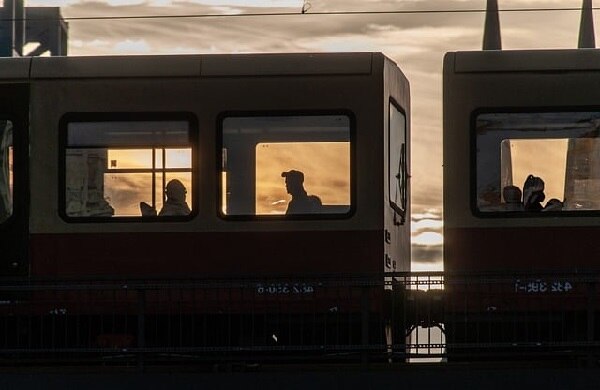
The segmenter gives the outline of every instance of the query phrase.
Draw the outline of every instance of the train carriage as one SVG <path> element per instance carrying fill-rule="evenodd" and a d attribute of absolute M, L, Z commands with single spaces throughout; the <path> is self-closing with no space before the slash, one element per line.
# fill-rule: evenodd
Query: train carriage
<path fill-rule="evenodd" d="M 593 49 L 563 50 L 453 52 L 446 55 L 444 65 L 444 265 L 447 279 L 446 304 L 448 342 L 515 343 L 561 347 L 575 340 L 595 340 L 594 314 L 589 303 L 599 293 L 584 275 L 600 270 L 597 259 L 600 252 L 596 240 L 600 224 L 598 197 L 598 136 L 600 89 L 600 51 Z M 451 281 L 457 277 L 483 275 L 489 284 L 472 283 L 468 288 Z M 469 299 L 472 307 L 460 307 Z"/>
<path fill-rule="evenodd" d="M 596 260 L 599 253 L 594 241 L 599 226 L 597 141 L 599 64 L 600 54 L 597 50 L 581 50 L 461 52 L 448 54 L 445 59 L 444 80 L 444 150 L 445 270 L 450 271 L 553 271 L 598 271 Z M 516 193 L 516 204 L 512 199 Z"/>
<path fill-rule="evenodd" d="M 318 281 L 321 276 L 371 275 L 410 270 L 410 182 L 410 85 L 396 64 L 380 53 L 280 54 L 96 57 L 11 58 L 0 60 L 0 121 L 0 275 L 30 281 L 123 281 L 161 280 L 176 284 L 178 280 L 218 279 L 222 280 L 286 278 L 284 284 L 255 284 L 252 292 L 280 296 L 294 292 L 314 294 L 314 285 L 301 282 L 305 277 Z M 245 297 L 236 302 L 231 293 L 223 306 L 242 307 Z M 72 297 L 64 299 L 74 308 L 83 306 Z M 348 298 L 339 308 L 361 305 Z M 159 310 L 160 302 L 145 301 Z M 315 205 L 306 209 L 307 198 Z"/>

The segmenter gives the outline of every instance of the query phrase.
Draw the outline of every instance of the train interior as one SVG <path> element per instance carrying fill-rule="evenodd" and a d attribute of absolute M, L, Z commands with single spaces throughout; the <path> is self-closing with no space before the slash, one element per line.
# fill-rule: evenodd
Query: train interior
<path fill-rule="evenodd" d="M 294 170 L 302 173 L 304 188 L 322 201 L 320 207 L 300 214 L 323 214 L 346 215 L 350 212 L 351 114 L 295 115 L 271 116 L 230 116 L 222 118 L 222 156 L 220 213 L 226 217 L 284 215 L 288 201 L 283 173 Z M 192 178 L 193 132 L 188 122 L 181 120 L 167 121 L 71 121 L 67 123 L 65 169 L 65 213 L 68 218 L 93 217 L 136 217 L 169 216 L 161 211 L 167 201 L 168 184 L 176 180 L 183 184 L 183 200 L 188 206 L 187 211 L 175 215 L 186 216 L 192 214 L 189 206 L 194 204 Z"/>
<path fill-rule="evenodd" d="M 477 150 L 477 209 L 482 212 L 539 211 L 543 212 L 592 211 L 599 210 L 598 194 L 600 190 L 599 127 L 600 113 L 590 110 L 578 111 L 510 112 L 477 113 L 475 118 Z"/>
<path fill-rule="evenodd" d="M 350 175 L 351 171 L 351 144 L 352 122 L 350 114 L 263 116 L 230 116 L 222 119 L 222 198 L 221 211 L 224 216 L 285 215 L 288 195 L 284 193 L 285 187 L 282 177 L 286 176 L 286 182 L 294 179 L 288 176 L 286 172 L 296 171 L 300 181 L 304 185 L 306 193 L 319 198 L 322 205 L 313 209 L 297 210 L 297 214 L 329 214 L 343 216 L 350 212 L 351 198 Z"/>
<path fill-rule="evenodd" d="M 148 216 L 148 211 L 141 211 L 141 203 L 160 213 L 165 206 L 167 184 L 173 180 L 177 180 L 191 190 L 192 160 L 192 147 L 189 126 L 186 121 L 105 121 L 69 122 L 67 126 L 65 157 L 65 213 L 68 218 L 91 217 L 119 217 Z M 181 202 L 192 202 L 193 198 L 184 196 L 188 190 L 184 190 Z M 178 214 L 184 216 L 190 214 L 189 208 L 186 213 Z"/>

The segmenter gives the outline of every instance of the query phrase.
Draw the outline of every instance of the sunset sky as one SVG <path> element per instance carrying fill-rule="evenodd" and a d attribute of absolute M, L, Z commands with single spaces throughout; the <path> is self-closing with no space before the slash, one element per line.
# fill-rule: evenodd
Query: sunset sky
<path fill-rule="evenodd" d="M 332 15 L 310 15 L 314 13 L 347 11 L 464 10 L 484 9 L 487 0 L 310 0 L 310 8 L 306 14 L 300 14 L 303 0 L 196 0 L 182 1 L 160 0 L 38 0 L 25 2 L 26 6 L 61 6 L 64 18 L 141 15 L 240 14 L 275 12 L 297 13 L 291 16 L 221 17 L 118 20 L 69 20 L 69 55 L 201 53 L 299 52 L 360 51 L 381 51 L 397 62 L 411 82 L 412 114 L 412 163 L 413 269 L 441 269 L 442 221 L 442 62 L 445 52 L 463 50 L 480 50 L 482 41 L 484 13 L 439 13 Z M 576 11 L 545 11 L 541 12 L 500 12 L 503 49 L 576 48 L 580 14 Z M 582 0 L 499 0 L 500 10 L 539 8 L 579 8 Z"/>

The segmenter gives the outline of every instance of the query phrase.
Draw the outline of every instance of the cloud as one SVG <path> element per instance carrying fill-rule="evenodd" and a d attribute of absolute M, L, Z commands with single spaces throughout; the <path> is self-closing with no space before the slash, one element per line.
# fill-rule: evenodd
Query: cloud
<path fill-rule="evenodd" d="M 424 212 L 423 213 L 419 213 L 413 212 L 412 215 L 413 222 L 418 221 L 422 219 L 441 219 L 441 214 L 440 210 L 433 208 L 435 209 L 424 210 Z"/>
<path fill-rule="evenodd" d="M 225 9 L 232 9 L 229 7 L 258 8 L 295 8 L 299 10 L 302 8 L 303 0 L 188 0 L 184 1 L 176 1 L 177 3 L 188 4 L 197 4 L 214 7 L 216 9 L 220 8 Z M 172 0 L 105 0 L 103 1 L 93 0 L 34 0 L 28 2 L 27 6 L 35 7 L 46 6 L 54 6 L 63 7 L 84 2 L 92 2 L 98 4 L 107 4 L 111 6 L 129 6 L 135 4 L 139 5 L 162 6 L 170 6 L 176 3 Z"/>
<path fill-rule="evenodd" d="M 411 217 L 412 251 L 411 257 L 413 265 L 417 265 L 415 270 L 440 270 L 443 266 L 443 223 L 439 209 L 426 209 L 419 213 L 413 213 Z M 422 264 L 426 264 L 424 269 Z"/>
<path fill-rule="evenodd" d="M 70 42 L 71 47 L 73 48 L 85 50 L 95 50 L 109 51 L 115 54 L 147 54 L 152 51 L 152 47 L 143 39 L 126 39 L 122 41 L 113 41 L 106 39 L 95 39 L 90 41 L 74 40 Z"/>
<path fill-rule="evenodd" d="M 77 49 L 86 47 L 87 48 L 96 48 L 102 50 L 104 50 L 111 45 L 110 41 L 106 40 L 96 39 L 88 41 L 85 41 L 77 39 L 73 39 L 69 41 L 69 43 L 72 48 L 77 48 Z"/>
<path fill-rule="evenodd" d="M 414 233 L 418 233 L 424 230 L 438 232 L 442 230 L 443 225 L 443 221 L 434 219 L 422 219 L 411 224 L 411 231 Z"/>
<path fill-rule="evenodd" d="M 421 232 L 417 234 L 413 235 L 412 240 L 413 245 L 420 246 L 441 246 L 443 243 L 443 235 L 439 233 L 430 231 L 424 231 L 426 232 Z"/>
<path fill-rule="evenodd" d="M 150 53 L 151 49 L 150 45 L 143 39 L 131 40 L 130 38 L 125 40 L 114 44 L 114 51 L 118 53 L 136 54 L 141 53 Z"/>
<path fill-rule="evenodd" d="M 192 2 L 200 4 L 220 6 L 226 5 L 227 6 L 252 7 L 264 8 L 285 7 L 291 7 L 300 9 L 303 4 L 303 0 L 192 0 Z"/>
<path fill-rule="evenodd" d="M 412 246 L 412 260 L 413 264 L 418 263 L 425 263 L 435 265 L 441 268 L 443 265 L 442 259 L 443 255 L 442 247 L 440 246 L 431 247 L 421 246 Z"/>

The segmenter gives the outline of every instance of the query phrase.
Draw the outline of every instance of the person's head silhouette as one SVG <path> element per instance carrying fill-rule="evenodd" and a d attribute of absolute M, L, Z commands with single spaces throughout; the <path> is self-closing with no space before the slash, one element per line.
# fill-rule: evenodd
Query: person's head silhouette
<path fill-rule="evenodd" d="M 305 192 L 303 185 L 304 180 L 304 176 L 303 172 L 295 170 L 290 170 L 281 174 L 285 179 L 286 188 L 287 192 L 293 196 Z"/>
<path fill-rule="evenodd" d="M 167 199 L 176 202 L 185 202 L 187 190 L 181 181 L 177 179 L 173 179 L 168 182 L 166 186 L 166 191 Z"/>

